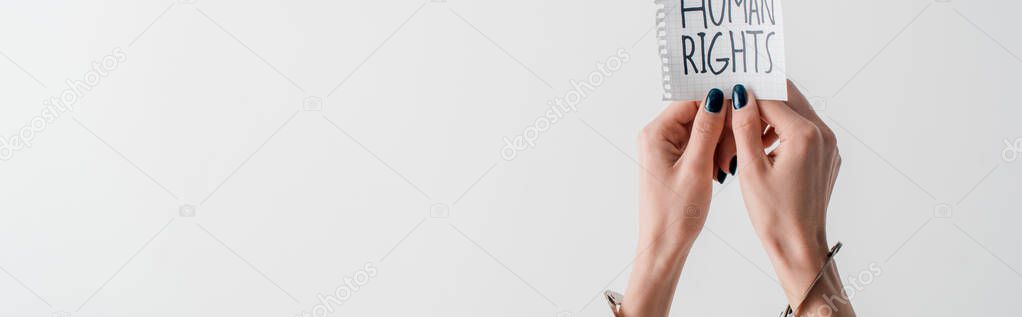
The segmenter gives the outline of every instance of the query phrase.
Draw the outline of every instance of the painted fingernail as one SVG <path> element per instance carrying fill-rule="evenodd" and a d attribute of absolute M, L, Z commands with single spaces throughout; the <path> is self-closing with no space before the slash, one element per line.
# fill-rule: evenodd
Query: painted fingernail
<path fill-rule="evenodd" d="M 709 91 L 709 92 L 706 98 L 705 103 L 705 107 L 706 111 L 713 113 L 719 113 L 723 107 L 724 97 L 724 93 L 720 89 L 714 88 Z"/>
<path fill-rule="evenodd" d="M 738 84 L 733 87 L 732 101 L 733 99 L 733 107 L 735 110 L 739 110 L 748 104 L 748 98 L 747 91 L 745 86 L 741 84 Z"/>
<path fill-rule="evenodd" d="M 735 175 L 737 170 L 737 156 L 734 156 L 731 160 L 729 164 L 729 170 L 731 175 Z"/>
<path fill-rule="evenodd" d="M 718 183 L 723 184 L 725 179 L 726 179 L 727 175 L 723 170 L 719 169 L 718 168 L 716 179 Z"/>

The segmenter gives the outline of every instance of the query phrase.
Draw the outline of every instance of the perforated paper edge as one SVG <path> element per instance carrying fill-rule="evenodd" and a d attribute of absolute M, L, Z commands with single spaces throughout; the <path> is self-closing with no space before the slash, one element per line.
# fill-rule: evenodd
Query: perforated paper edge
<path fill-rule="evenodd" d="M 670 49 L 667 38 L 667 2 L 671 0 L 653 0 L 657 6 L 656 17 L 656 36 L 659 54 L 661 63 L 663 95 L 663 100 L 672 100 L 673 96 L 671 86 L 671 58 Z"/>

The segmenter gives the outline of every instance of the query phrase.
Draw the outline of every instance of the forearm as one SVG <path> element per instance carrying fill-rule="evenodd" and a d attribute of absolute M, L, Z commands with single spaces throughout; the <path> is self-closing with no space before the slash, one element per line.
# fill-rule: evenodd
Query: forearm
<path fill-rule="evenodd" d="M 681 272 L 690 249 L 690 244 L 679 246 L 674 244 L 655 242 L 640 244 L 629 279 L 629 283 L 622 306 L 621 315 L 627 317 L 659 317 L 668 316 Z"/>

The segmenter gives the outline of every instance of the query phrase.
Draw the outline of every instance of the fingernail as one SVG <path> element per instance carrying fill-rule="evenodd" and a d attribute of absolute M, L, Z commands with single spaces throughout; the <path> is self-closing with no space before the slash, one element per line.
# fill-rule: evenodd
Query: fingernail
<path fill-rule="evenodd" d="M 731 175 L 735 175 L 736 174 L 737 166 L 737 156 L 734 156 L 731 160 L 729 166 L 729 170 Z"/>
<path fill-rule="evenodd" d="M 735 110 L 739 110 L 748 104 L 748 98 L 747 91 L 745 86 L 741 84 L 738 84 L 733 87 L 732 101 L 733 99 L 733 107 Z"/>
<path fill-rule="evenodd" d="M 720 89 L 714 88 L 709 91 L 709 92 L 706 98 L 705 103 L 705 107 L 708 112 L 715 113 L 719 113 L 723 107 L 724 97 L 724 93 Z"/>
<path fill-rule="evenodd" d="M 717 175 L 716 179 L 718 183 L 723 184 L 724 180 L 726 179 L 727 175 L 724 171 L 718 168 Z"/>

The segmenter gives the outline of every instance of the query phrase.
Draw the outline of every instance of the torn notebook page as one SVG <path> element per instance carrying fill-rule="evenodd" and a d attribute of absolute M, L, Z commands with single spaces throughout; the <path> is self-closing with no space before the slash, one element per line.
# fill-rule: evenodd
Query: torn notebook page
<path fill-rule="evenodd" d="M 702 100 L 710 88 L 718 88 L 725 91 L 725 96 L 730 96 L 732 85 L 743 84 L 751 89 L 759 99 L 787 100 L 783 25 L 782 20 L 781 0 L 655 0 L 659 8 L 657 14 L 657 33 L 663 72 L 664 100 Z"/>

